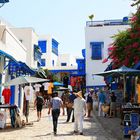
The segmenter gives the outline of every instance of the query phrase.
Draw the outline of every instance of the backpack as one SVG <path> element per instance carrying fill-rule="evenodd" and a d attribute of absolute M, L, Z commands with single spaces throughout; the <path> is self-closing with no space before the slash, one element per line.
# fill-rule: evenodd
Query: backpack
<path fill-rule="evenodd" d="M 44 100 L 43 97 L 39 96 L 37 96 L 37 105 L 43 105 L 44 104 Z"/>

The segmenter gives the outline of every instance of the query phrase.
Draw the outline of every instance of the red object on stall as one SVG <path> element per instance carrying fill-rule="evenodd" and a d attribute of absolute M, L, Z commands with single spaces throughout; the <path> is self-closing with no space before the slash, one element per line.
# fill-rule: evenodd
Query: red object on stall
<path fill-rule="evenodd" d="M 2 93 L 2 96 L 4 96 L 4 102 L 5 104 L 9 104 L 10 103 L 11 91 L 9 88 L 5 88 Z"/>
<path fill-rule="evenodd" d="M 76 77 L 71 77 L 70 82 L 72 87 L 76 86 Z"/>

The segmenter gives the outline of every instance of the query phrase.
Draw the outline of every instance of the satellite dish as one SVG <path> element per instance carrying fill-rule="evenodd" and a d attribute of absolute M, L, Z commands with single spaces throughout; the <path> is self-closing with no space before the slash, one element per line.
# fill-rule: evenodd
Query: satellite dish
<path fill-rule="evenodd" d="M 128 22 L 128 17 L 123 17 L 123 22 Z"/>

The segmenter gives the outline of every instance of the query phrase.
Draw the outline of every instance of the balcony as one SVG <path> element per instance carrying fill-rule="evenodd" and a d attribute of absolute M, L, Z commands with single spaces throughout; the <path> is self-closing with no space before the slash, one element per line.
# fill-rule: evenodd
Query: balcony
<path fill-rule="evenodd" d="M 102 26 L 100 27 L 105 26 L 111 26 L 124 25 L 130 25 L 130 22 L 129 21 L 125 22 L 124 23 L 123 19 L 118 19 L 114 20 L 108 20 L 94 21 L 87 21 L 86 23 L 86 27 L 99 27 Z"/>

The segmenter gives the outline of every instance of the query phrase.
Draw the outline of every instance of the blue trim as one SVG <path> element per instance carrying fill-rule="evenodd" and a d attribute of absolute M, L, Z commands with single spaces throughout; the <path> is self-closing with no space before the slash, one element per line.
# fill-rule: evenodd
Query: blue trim
<path fill-rule="evenodd" d="M 1 50 L 0 51 L 0 55 L 4 55 L 2 56 L 6 57 L 11 60 L 17 62 L 16 59 L 7 53 Z"/>
<path fill-rule="evenodd" d="M 21 89 L 19 85 L 19 89 L 18 100 L 18 107 L 21 107 Z"/>
<path fill-rule="evenodd" d="M 9 0 L 0 0 L 0 3 L 5 3 L 9 2 Z"/>
<path fill-rule="evenodd" d="M 86 86 L 86 88 L 102 88 L 106 86 L 107 85 L 96 85 L 92 86 Z"/>
<path fill-rule="evenodd" d="M 64 72 L 69 72 L 69 73 L 73 72 L 77 72 L 77 70 L 48 70 L 53 73 Z"/>
<path fill-rule="evenodd" d="M 11 86 L 10 89 L 11 89 L 11 93 L 10 104 L 13 105 L 15 101 L 15 86 Z"/>

